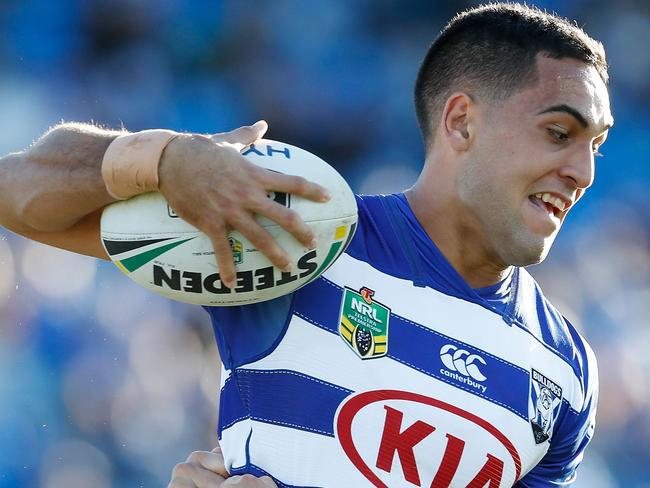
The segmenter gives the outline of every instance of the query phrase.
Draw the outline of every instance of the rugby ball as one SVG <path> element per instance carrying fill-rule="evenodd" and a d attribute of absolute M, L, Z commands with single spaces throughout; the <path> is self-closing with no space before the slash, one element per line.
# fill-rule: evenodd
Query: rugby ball
<path fill-rule="evenodd" d="M 220 281 L 219 272 L 210 239 L 200 231 L 180 218 L 168 204 L 160 193 L 148 193 L 106 206 L 101 219 L 101 239 L 104 247 L 114 264 L 136 283 L 166 297 L 188 303 L 212 306 L 235 306 L 265 301 L 290 293 L 312 281 L 322 274 L 346 248 L 354 233 L 357 221 L 357 208 L 354 196 L 347 183 L 332 167 L 310 152 L 288 144 L 270 140 L 262 140 L 242 150 L 243 155 L 254 164 L 276 172 L 302 176 L 327 188 L 331 195 L 331 200 L 325 203 L 314 202 L 292 194 L 270 193 L 268 198 L 295 211 L 313 230 L 318 241 L 317 249 L 307 249 L 276 223 L 262 217 L 257 217 L 258 221 L 288 254 L 295 266 L 289 273 L 277 268 L 242 235 L 234 230 L 228 234 L 237 273 L 236 287 L 230 290 Z"/>

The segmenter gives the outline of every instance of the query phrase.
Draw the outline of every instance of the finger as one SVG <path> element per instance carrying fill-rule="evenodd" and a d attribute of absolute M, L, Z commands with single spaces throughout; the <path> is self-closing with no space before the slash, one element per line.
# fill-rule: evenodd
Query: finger
<path fill-rule="evenodd" d="M 234 288 L 236 279 L 236 274 L 231 246 L 228 240 L 226 229 L 223 224 L 211 222 L 208 226 L 204 226 L 202 229 L 210 238 L 215 254 L 220 278 L 223 284 L 229 288 Z"/>
<path fill-rule="evenodd" d="M 270 488 L 277 488 L 277 486 L 276 484 L 271 477 L 267 476 L 263 476 L 258 479 L 264 483 L 264 484 Z"/>
<path fill-rule="evenodd" d="M 272 484 L 268 485 L 268 480 L 264 480 L 263 478 L 258 478 L 252 475 L 248 474 L 240 475 L 233 476 L 227 479 L 221 486 L 221 488 L 253 488 L 276 487 L 275 483 L 271 480 Z"/>
<path fill-rule="evenodd" d="M 305 246 L 312 249 L 318 246 L 312 228 L 302 220 L 298 213 L 279 204 L 268 200 L 263 207 L 257 209 L 253 209 L 254 213 L 262 215 L 277 223 L 283 228 L 290 233 L 300 242 Z"/>
<path fill-rule="evenodd" d="M 168 485 L 167 488 L 196 488 L 196 487 L 195 483 L 190 480 L 185 479 L 181 480 L 176 479 L 172 479 Z"/>
<path fill-rule="evenodd" d="M 201 466 L 211 471 L 224 477 L 228 477 L 229 473 L 227 472 L 221 452 L 194 451 L 188 458 L 187 462 Z"/>
<path fill-rule="evenodd" d="M 287 193 L 295 194 L 314 201 L 323 202 L 329 201 L 331 197 L 327 189 L 316 183 L 311 182 L 300 176 L 287 175 L 270 171 L 265 171 L 262 177 L 262 183 L 267 189 Z"/>
<path fill-rule="evenodd" d="M 230 225 L 235 228 L 251 242 L 261 253 L 265 255 L 274 266 L 284 271 L 290 271 L 292 267 L 291 260 L 285 251 L 280 247 L 272 236 L 254 220 L 252 216 L 248 214 L 242 214 L 232 217 L 229 221 Z"/>
<path fill-rule="evenodd" d="M 215 142 L 226 142 L 235 146 L 238 151 L 240 151 L 245 147 L 256 142 L 257 141 L 262 138 L 268 129 L 268 125 L 265 121 L 261 120 L 252 125 L 240 127 L 230 132 L 215 134 L 210 138 Z"/>
<path fill-rule="evenodd" d="M 175 488 L 174 482 L 179 486 L 190 486 L 198 488 L 218 488 L 224 482 L 225 478 L 202 467 L 188 462 L 177 464 L 172 473 L 173 477 L 170 485 Z"/>

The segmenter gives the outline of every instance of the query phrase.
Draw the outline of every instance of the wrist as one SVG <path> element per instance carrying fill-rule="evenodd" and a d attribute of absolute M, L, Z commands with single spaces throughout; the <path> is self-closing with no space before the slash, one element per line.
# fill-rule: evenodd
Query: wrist
<path fill-rule="evenodd" d="M 208 137 L 202 135 L 189 133 L 180 133 L 177 137 L 170 141 L 164 149 L 161 156 L 158 170 L 159 180 L 159 191 L 164 194 L 168 190 L 170 186 L 181 181 L 186 181 L 188 174 L 192 167 L 196 168 L 197 159 L 201 159 L 207 150 L 214 145 Z"/>
<path fill-rule="evenodd" d="M 126 199 L 139 194 L 152 191 L 157 191 L 159 187 L 159 167 L 164 149 L 181 134 L 169 130 L 153 129 L 119 136 L 111 142 L 104 155 L 102 163 L 102 176 L 108 193 L 116 199 Z"/>

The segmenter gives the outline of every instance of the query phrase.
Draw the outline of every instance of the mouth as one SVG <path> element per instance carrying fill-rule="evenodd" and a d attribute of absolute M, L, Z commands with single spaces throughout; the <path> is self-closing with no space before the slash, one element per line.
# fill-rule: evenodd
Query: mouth
<path fill-rule="evenodd" d="M 543 193 L 537 193 L 529 196 L 529 201 L 539 209 L 544 211 L 548 216 L 554 220 L 560 220 L 572 204 L 555 195 L 545 192 Z"/>
<path fill-rule="evenodd" d="M 563 217 L 566 213 L 567 207 L 563 200 L 558 201 L 555 196 L 547 193 L 538 193 L 529 195 L 528 199 L 532 212 L 532 219 L 529 224 L 533 233 L 546 237 L 549 237 L 558 231 L 562 223 Z"/>

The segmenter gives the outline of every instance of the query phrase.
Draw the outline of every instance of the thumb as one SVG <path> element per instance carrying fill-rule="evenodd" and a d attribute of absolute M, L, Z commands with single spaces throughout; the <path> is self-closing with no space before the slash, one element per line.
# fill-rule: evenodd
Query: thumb
<path fill-rule="evenodd" d="M 263 137 L 268 129 L 268 125 L 265 120 L 261 120 L 252 125 L 241 127 L 229 132 L 215 134 L 210 138 L 215 142 L 226 142 L 236 146 L 238 150 L 240 150 L 249 145 L 254 143 Z"/>

